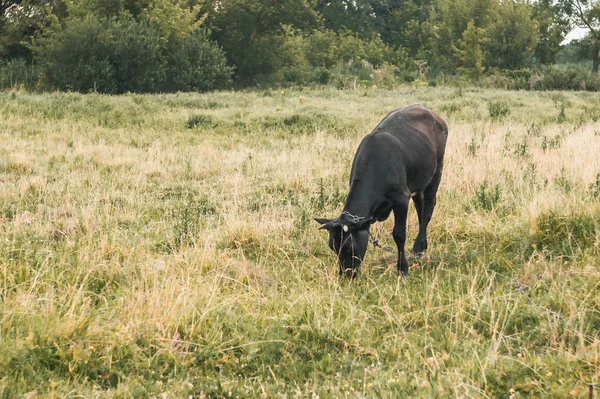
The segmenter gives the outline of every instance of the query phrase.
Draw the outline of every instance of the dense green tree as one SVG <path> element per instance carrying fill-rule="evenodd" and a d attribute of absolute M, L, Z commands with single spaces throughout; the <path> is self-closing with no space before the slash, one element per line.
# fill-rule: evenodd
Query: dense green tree
<path fill-rule="evenodd" d="M 3 16 L 6 12 L 6 11 L 15 6 L 17 6 L 21 4 L 23 0 L 0 0 L 0 12 Z"/>
<path fill-rule="evenodd" d="M 250 82 L 255 75 L 272 73 L 278 66 L 288 62 L 276 59 L 286 55 L 283 47 L 285 42 L 283 35 L 287 29 L 309 31 L 318 26 L 319 17 L 314 8 L 315 0 L 213 0 L 203 6 L 202 11 L 207 13 L 207 23 L 213 32 L 213 36 L 222 47 L 230 63 L 235 67 L 238 78 Z"/>
<path fill-rule="evenodd" d="M 372 37 L 380 33 L 381 25 L 383 25 L 382 16 L 376 12 L 376 2 L 369 0 L 318 0 L 315 9 L 323 16 L 323 24 L 325 28 L 337 32 L 350 31 L 355 33 L 362 37 Z"/>
<path fill-rule="evenodd" d="M 111 93 L 187 90 L 212 90 L 225 87 L 229 82 L 232 72 L 221 49 L 212 42 L 206 29 L 198 29 L 202 22 L 199 6 L 190 6 L 186 0 L 145 0 L 138 2 L 131 0 L 112 0 L 105 2 L 97 0 L 75 0 L 68 4 L 66 17 L 43 32 L 35 42 L 35 54 L 43 72 L 43 83 L 46 87 L 86 92 L 92 90 Z"/>
<path fill-rule="evenodd" d="M 59 10 L 62 3 L 58 2 L 54 3 L 49 0 L 20 0 L 16 1 L 0 0 L 0 59 L 22 58 L 28 61 L 32 60 L 30 47 L 33 37 L 42 29 L 50 25 L 53 19 L 53 9 Z"/>
<path fill-rule="evenodd" d="M 100 17 L 108 18 L 131 17 L 139 22 L 148 22 L 157 28 L 163 38 L 168 38 L 171 34 L 185 36 L 196 30 L 202 23 L 202 15 L 200 11 L 203 3 L 190 5 L 189 0 L 71 0 L 67 3 L 68 15 L 72 17 L 83 18 L 90 14 Z"/>
<path fill-rule="evenodd" d="M 457 45 L 453 47 L 456 56 L 459 60 L 461 65 L 460 68 L 467 72 L 467 75 L 474 79 L 479 78 L 483 72 L 484 52 L 483 45 L 486 41 L 486 36 L 485 31 L 481 28 L 476 28 L 473 20 L 468 25 Z"/>
<path fill-rule="evenodd" d="M 421 26 L 427 18 L 427 15 L 423 15 L 420 7 L 411 0 L 402 4 L 397 8 L 393 9 L 389 14 L 388 21 L 388 39 L 393 46 L 404 48 L 414 57 L 422 46 Z"/>
<path fill-rule="evenodd" d="M 488 27 L 488 41 L 486 45 L 486 64 L 489 66 L 498 67 L 502 69 L 514 69 L 526 67 L 531 61 L 536 47 L 538 28 L 536 22 L 532 18 L 531 4 L 524 0 L 503 0 L 498 9 L 497 19 Z"/>
<path fill-rule="evenodd" d="M 0 69 L 10 59 L 24 59 L 13 65 L 31 65 L 33 47 L 47 83 L 54 79 L 54 86 L 78 90 L 100 89 L 109 92 L 160 90 L 208 90 L 226 85 L 234 68 L 237 84 L 315 81 L 326 81 L 325 77 L 340 70 L 352 71 L 364 67 L 371 70 L 381 66 L 401 77 L 418 68 L 422 75 L 463 71 L 473 78 L 481 76 L 486 68 L 517 69 L 534 64 L 554 63 L 570 23 L 588 29 L 587 39 L 577 44 L 578 53 L 593 60 L 593 70 L 597 72 L 600 62 L 600 0 L 159 0 L 0 0 Z M 145 57 L 153 69 L 146 71 L 139 61 Z M 80 87 L 67 82 L 70 76 L 82 82 Z M 130 71 L 142 71 L 144 78 Z M 86 50 L 86 46 L 97 51 L 93 54 Z M 60 74 L 59 66 L 70 73 Z M 120 38 L 116 28 L 124 30 Z M 62 64 L 61 57 L 70 60 Z"/>
<path fill-rule="evenodd" d="M 462 36 L 463 32 L 467 29 L 470 22 L 473 22 L 475 28 L 486 28 L 498 18 L 499 0 L 440 0 L 439 7 L 439 17 L 440 25 L 448 39 L 456 43 Z"/>
<path fill-rule="evenodd" d="M 435 16 L 435 30 L 439 38 L 437 42 L 439 50 L 437 53 L 444 70 L 451 73 L 455 72 L 457 68 L 461 66 L 462 62 L 454 50 L 456 48 L 461 48 L 460 40 L 464 40 L 463 34 L 468 28 L 471 22 L 475 30 L 482 29 L 486 31 L 491 23 L 497 19 L 499 3 L 499 0 L 440 0 L 438 11 Z"/>
<path fill-rule="evenodd" d="M 573 45 L 575 52 L 575 56 L 578 61 L 587 61 L 592 60 L 592 72 L 597 75 L 598 71 L 598 66 L 600 63 L 600 44 L 598 40 L 594 38 L 592 34 L 587 34 L 584 38 L 580 40 L 574 41 Z"/>
<path fill-rule="evenodd" d="M 564 15 L 552 0 L 540 0 L 532 4 L 532 17 L 538 26 L 538 38 L 535 50 L 535 56 L 537 63 L 544 64 L 551 64 L 555 62 L 557 55 L 561 48 L 561 44 L 569 30 L 569 24 Z"/>
<path fill-rule="evenodd" d="M 596 0 L 557 0 L 563 11 L 569 16 L 573 24 L 579 27 L 586 29 L 588 33 L 583 47 L 587 52 L 592 61 L 592 72 L 597 75 L 600 64 L 600 1 Z"/>
<path fill-rule="evenodd" d="M 384 33 L 384 38 L 395 48 L 405 52 L 412 58 L 417 60 L 422 70 L 440 71 L 448 67 L 448 58 L 449 53 L 443 43 L 449 43 L 444 41 L 443 33 L 440 29 L 441 19 L 437 19 L 439 14 L 431 1 L 408 0 L 403 2 L 396 2 L 395 7 L 388 9 L 387 29 Z"/>
<path fill-rule="evenodd" d="M 105 18 L 118 17 L 125 14 L 136 19 L 140 16 L 143 11 L 149 6 L 152 0 L 69 0 L 67 3 L 68 10 L 71 17 L 83 18 L 90 14 Z"/>

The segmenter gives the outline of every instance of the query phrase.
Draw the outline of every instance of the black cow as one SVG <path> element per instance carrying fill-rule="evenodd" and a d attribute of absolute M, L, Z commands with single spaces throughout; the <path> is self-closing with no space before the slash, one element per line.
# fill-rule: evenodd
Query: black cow
<path fill-rule="evenodd" d="M 340 267 L 340 274 L 345 273 L 350 276 L 354 276 L 365 255 L 369 239 L 369 230 L 372 222 L 386 220 L 393 209 L 395 220 L 393 235 L 399 253 L 397 265 L 399 272 L 405 276 L 408 272 L 408 263 L 405 255 L 406 221 L 410 197 L 412 197 L 418 214 L 419 230 L 412 251 L 416 254 L 422 253 L 427 247 L 427 239 L 426 230 L 436 203 L 436 195 L 441 178 L 448 129 L 444 120 L 424 106 L 414 105 L 390 112 L 361 142 L 354 158 L 350 178 L 350 190 L 342 214 L 336 219 L 315 218 L 321 225 L 320 229 L 327 229 L 330 235 L 329 244 L 330 248 L 337 253 Z"/>

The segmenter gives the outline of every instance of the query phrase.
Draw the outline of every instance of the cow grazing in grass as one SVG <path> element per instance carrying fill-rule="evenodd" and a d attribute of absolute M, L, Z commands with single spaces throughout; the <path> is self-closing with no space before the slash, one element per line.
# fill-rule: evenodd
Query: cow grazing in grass
<path fill-rule="evenodd" d="M 329 247 L 337 253 L 341 273 L 354 276 L 365 255 L 369 240 L 369 230 L 372 223 L 386 220 L 393 209 L 395 221 L 393 237 L 398 249 L 397 270 L 405 276 L 408 272 L 408 263 L 405 255 L 406 223 L 410 198 L 412 198 L 418 214 L 419 230 L 412 251 L 417 255 L 422 253 L 427 247 L 427 226 L 431 218 L 436 202 L 436 196 L 442 173 L 443 161 L 448 131 L 445 121 L 426 107 L 418 105 L 414 105 L 391 112 L 364 138 L 359 146 L 353 161 L 350 179 L 350 189 L 342 214 L 336 219 L 315 218 L 322 228 L 329 231 Z"/>

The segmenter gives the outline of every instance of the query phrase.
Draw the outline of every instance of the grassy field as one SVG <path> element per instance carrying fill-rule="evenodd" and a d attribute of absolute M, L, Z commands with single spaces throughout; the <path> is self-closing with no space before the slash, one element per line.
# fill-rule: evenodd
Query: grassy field
<path fill-rule="evenodd" d="M 582 93 L 481 91 L 477 89 L 426 88 L 397 90 L 228 92 L 207 94 L 101 96 L 97 95 L 0 93 L 0 397 L 156 397 L 485 398 L 588 398 L 588 383 L 598 384 L 600 370 L 600 94 Z M 398 277 L 395 257 L 371 246 L 356 280 L 339 278 L 335 258 L 312 217 L 338 217 L 345 198 L 352 157 L 359 142 L 389 110 L 414 103 L 425 104 L 448 120 L 449 136 L 445 169 L 429 234 L 428 257 L 412 264 L 408 279 Z M 391 247 L 392 218 L 373 226 L 372 232 Z M 409 247 L 417 231 L 416 212 L 409 210 Z"/>

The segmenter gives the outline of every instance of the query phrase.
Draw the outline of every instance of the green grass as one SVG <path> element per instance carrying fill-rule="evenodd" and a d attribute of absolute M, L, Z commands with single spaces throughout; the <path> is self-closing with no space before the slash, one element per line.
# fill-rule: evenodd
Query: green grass
<path fill-rule="evenodd" d="M 0 93 L 0 397 L 306 397 L 337 398 L 380 397 L 587 398 L 588 383 L 597 384 L 600 373 L 600 216 L 597 185 L 600 173 L 599 95 L 592 93 L 514 92 L 440 88 L 398 90 L 229 92 L 198 94 L 101 96 L 97 95 Z M 390 110 L 413 103 L 426 104 L 446 118 L 450 127 L 445 170 L 430 231 L 428 256 L 412 265 L 408 279 L 397 277 L 395 257 L 371 247 L 357 279 L 338 278 L 334 255 L 312 217 L 337 217 L 344 202 L 352 157 L 360 140 Z M 391 247 L 392 219 L 373 226 L 373 233 Z M 409 237 L 417 235 L 416 213 L 409 211 Z M 489 104 L 503 104 L 499 115 Z"/>

